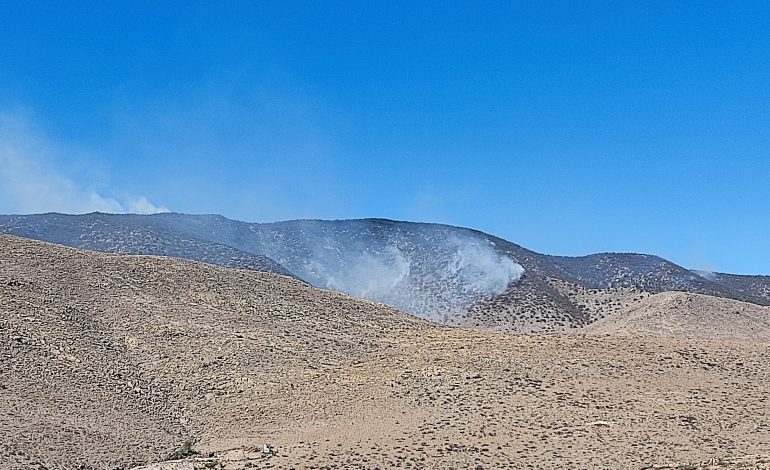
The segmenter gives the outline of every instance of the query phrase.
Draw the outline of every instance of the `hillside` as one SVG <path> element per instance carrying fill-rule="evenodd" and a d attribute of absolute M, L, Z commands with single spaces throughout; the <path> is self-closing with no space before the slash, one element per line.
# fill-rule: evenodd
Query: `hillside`
<path fill-rule="evenodd" d="M 624 312 L 606 317 L 578 331 L 582 333 L 624 335 L 666 336 L 677 338 L 693 338 L 722 340 L 770 342 L 770 308 L 733 300 L 680 292 L 668 292 L 651 296 Z"/>
<path fill-rule="evenodd" d="M 367 354 L 375 354 L 389 344 L 382 338 L 423 329 L 424 323 L 383 306 L 316 289 L 288 278 L 246 271 L 233 271 L 186 261 L 163 258 L 99 255 L 0 235 L 0 299 L 2 346 L 0 441 L 0 455 L 16 454 L 21 468 L 41 460 L 47 465 L 83 463 L 96 466 L 125 465 L 156 459 L 178 446 L 184 436 L 194 433 L 203 424 L 185 416 L 204 418 L 212 413 L 219 424 L 238 419 L 231 411 L 254 407 L 259 397 L 279 392 L 288 393 L 282 403 L 289 399 L 287 374 L 311 375 L 327 365 L 352 362 Z M 260 414 L 261 425 L 280 418 L 280 402 L 271 402 Z M 234 403 L 215 398 L 236 395 L 247 388 L 250 394 Z M 89 440 L 104 443 L 83 450 Z"/>
<path fill-rule="evenodd" d="M 763 305 L 770 305 L 770 276 L 758 276 L 740 275 L 720 273 L 710 273 L 701 273 L 701 275 L 716 282 L 726 286 L 734 290 L 745 293 L 747 301 Z"/>
<path fill-rule="evenodd" d="M 382 305 L 315 288 L 287 277 L 244 270 L 233 270 L 177 259 L 99 254 L 0 235 L 0 451 L 6 468 L 124 468 L 161 460 L 188 439 L 227 468 L 380 467 L 499 468 L 503 467 L 632 468 L 764 452 L 770 445 L 770 352 L 760 343 L 567 335 L 512 335 L 445 327 L 411 317 Z M 276 449 L 273 457 L 259 451 L 266 442 Z"/>
<path fill-rule="evenodd" d="M 702 275 L 652 255 L 607 253 L 572 258 L 544 255 L 482 232 L 450 226 L 375 219 L 332 221 L 305 220 L 263 224 L 241 222 L 214 215 L 157 214 L 150 216 L 91 213 L 77 216 L 46 214 L 22 216 L 0 216 L 0 232 L 106 252 L 175 256 L 219 265 L 295 276 L 317 287 L 321 287 L 381 302 L 435 322 L 508 332 L 553 332 L 574 330 L 635 303 L 635 296 L 675 290 L 716 296 L 770 305 L 770 283 L 763 276 Z"/>
<path fill-rule="evenodd" d="M 249 267 L 223 263 L 231 257 L 215 257 L 193 252 L 193 257 L 171 250 L 177 245 L 167 241 L 171 236 L 194 241 L 202 249 L 214 245 L 274 260 L 285 269 L 310 284 L 385 303 L 424 318 L 443 323 L 458 323 L 473 305 L 505 290 L 520 279 L 525 272 L 515 261 L 497 252 L 493 244 L 481 235 L 465 229 L 429 224 L 412 224 L 382 220 L 334 221 L 296 221 L 271 224 L 251 224 L 230 220 L 220 216 L 191 216 L 179 214 L 159 214 L 152 216 L 94 214 L 75 216 L 48 214 L 25 216 L 0 216 L 0 232 L 101 251 L 180 256 L 230 267 Z M 137 232 L 147 236 L 138 237 Z"/>
<path fill-rule="evenodd" d="M 261 254 L 250 253 L 224 244 L 214 242 L 152 223 L 146 217 L 131 215 L 108 216 L 104 214 L 88 214 L 81 216 L 73 216 L 53 213 L 36 216 L 0 216 L 0 232 L 61 244 L 76 248 L 111 253 L 168 256 L 188 259 L 227 267 L 247 269 L 293 276 L 288 270 L 273 260 Z"/>

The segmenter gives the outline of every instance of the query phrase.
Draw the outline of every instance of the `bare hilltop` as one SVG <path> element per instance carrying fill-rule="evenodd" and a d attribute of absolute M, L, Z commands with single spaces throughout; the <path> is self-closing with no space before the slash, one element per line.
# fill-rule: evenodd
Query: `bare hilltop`
<path fill-rule="evenodd" d="M 675 304 L 656 311 L 676 319 L 679 330 L 662 330 L 646 319 L 610 327 L 614 314 L 637 318 L 659 299 L 630 289 L 613 291 L 613 302 L 624 302 L 617 312 L 593 306 L 585 286 L 553 285 L 583 303 L 586 317 L 604 323 L 606 329 L 557 335 L 500 333 L 446 326 L 413 317 L 385 305 L 310 286 L 288 275 L 224 268 L 181 259 L 96 253 L 0 234 L 0 456 L 8 469 L 259 468 L 734 468 L 746 464 L 766 469 L 770 437 L 770 340 L 766 329 L 754 329 L 751 337 L 709 334 L 710 329 L 691 330 L 676 304 L 692 298 L 663 294 Z M 716 312 L 718 325 L 733 326 L 735 302 Z M 645 335 L 624 335 L 643 322 Z M 761 313 L 748 309 L 745 318 L 760 321 Z M 705 306 L 698 321 L 713 310 Z"/>
<path fill-rule="evenodd" d="M 663 336 L 686 339 L 749 341 L 767 342 L 770 337 L 770 308 L 749 303 L 703 295 L 680 292 L 667 292 L 650 296 L 638 302 L 623 312 L 603 318 L 580 330 L 581 333 L 644 336 Z"/>

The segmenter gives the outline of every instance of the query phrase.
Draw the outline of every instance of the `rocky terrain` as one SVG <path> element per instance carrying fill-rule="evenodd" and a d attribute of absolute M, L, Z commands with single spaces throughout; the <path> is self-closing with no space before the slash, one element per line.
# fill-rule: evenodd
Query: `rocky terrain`
<path fill-rule="evenodd" d="M 735 469 L 756 469 L 761 470 L 770 468 L 770 454 L 761 455 L 757 454 L 755 455 L 749 455 L 733 457 L 715 457 L 704 461 L 687 463 L 656 465 L 643 469 L 645 470 L 704 470 Z"/>
<path fill-rule="evenodd" d="M 128 468 L 156 463 L 152 468 L 634 468 L 731 468 L 684 466 L 694 462 L 750 462 L 760 468 L 767 460 L 760 455 L 770 447 L 770 337 L 748 341 L 640 336 L 506 334 L 449 327 L 417 319 L 383 305 L 315 288 L 288 276 L 223 268 L 180 259 L 96 254 L 0 234 L 0 449 L 4 468 Z M 645 302 L 655 298 L 630 291 L 618 290 L 617 297 Z M 550 286 L 577 299 L 586 293 L 574 286 Z M 585 302 L 580 314 L 592 319 L 596 308 Z M 189 459 L 174 463 L 157 463 L 187 455 Z"/>

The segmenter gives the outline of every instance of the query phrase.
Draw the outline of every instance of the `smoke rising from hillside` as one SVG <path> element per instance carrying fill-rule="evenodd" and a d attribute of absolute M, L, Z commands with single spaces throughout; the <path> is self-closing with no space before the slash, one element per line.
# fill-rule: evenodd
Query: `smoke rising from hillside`
<path fill-rule="evenodd" d="M 715 272 L 712 271 L 714 270 L 708 269 L 697 269 L 693 270 L 693 272 L 698 275 L 706 279 L 711 281 L 715 281 L 717 277 Z"/>
<path fill-rule="evenodd" d="M 324 221 L 318 220 L 304 220 L 262 224 L 237 223 L 215 216 L 173 216 L 167 219 L 165 227 L 195 239 L 208 240 L 253 254 L 267 256 L 304 281 L 316 286 L 387 304 L 426 319 L 445 322 L 451 317 L 462 317 L 474 305 L 504 292 L 524 276 L 524 268 L 498 248 L 482 233 L 445 225 L 402 222 L 380 219 Z"/>
<path fill-rule="evenodd" d="M 78 152 L 53 142 L 40 132 L 35 130 L 24 118 L 6 113 L 0 111 L 0 212 L 19 213 L 34 213 L 54 211 L 68 213 L 80 213 L 93 212 L 150 214 L 168 212 L 167 208 L 153 204 L 144 196 L 135 197 L 128 195 L 118 198 L 103 194 L 82 181 L 78 181 L 69 176 L 64 169 L 71 164 Z"/>
<path fill-rule="evenodd" d="M 450 274 L 459 276 L 461 285 L 473 292 L 483 295 L 501 294 L 512 283 L 517 281 L 524 275 L 524 268 L 509 258 L 498 254 L 486 240 L 474 240 L 454 238 L 451 244 L 455 246 L 455 252 L 447 270 Z"/>
<path fill-rule="evenodd" d="M 311 268 L 325 276 L 324 287 L 334 290 L 345 292 L 356 296 L 375 300 L 387 297 L 395 289 L 406 281 L 410 273 L 411 263 L 399 250 L 393 247 L 387 247 L 381 253 L 363 252 L 355 252 L 344 256 L 343 262 L 337 264 L 337 269 L 332 269 L 320 263 L 321 258 L 315 258 L 310 261 Z"/>
<path fill-rule="evenodd" d="M 465 311 L 481 300 L 502 293 L 512 284 L 520 280 L 524 273 L 523 267 L 505 255 L 498 253 L 493 245 L 485 238 L 473 235 L 464 236 L 427 230 L 410 232 L 388 231 L 386 235 L 379 234 L 351 240 L 351 232 L 329 233 L 309 222 L 301 230 L 308 255 L 300 260 L 282 253 L 271 252 L 268 244 L 265 254 L 276 259 L 297 275 L 317 286 L 384 303 L 427 319 L 443 321 L 450 315 Z"/>

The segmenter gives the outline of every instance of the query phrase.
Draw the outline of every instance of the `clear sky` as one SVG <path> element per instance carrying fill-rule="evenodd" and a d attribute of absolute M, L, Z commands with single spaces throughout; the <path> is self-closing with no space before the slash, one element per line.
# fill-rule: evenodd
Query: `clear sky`
<path fill-rule="evenodd" d="M 481 229 L 543 253 L 576 255 L 605 250 L 655 253 L 687 267 L 753 274 L 770 273 L 770 2 L 652 2 L 318 1 L 144 2 L 134 1 L 62 2 L 0 1 L 0 213 L 105 211 L 215 213 L 242 220 L 379 217 L 448 223 Z"/>

